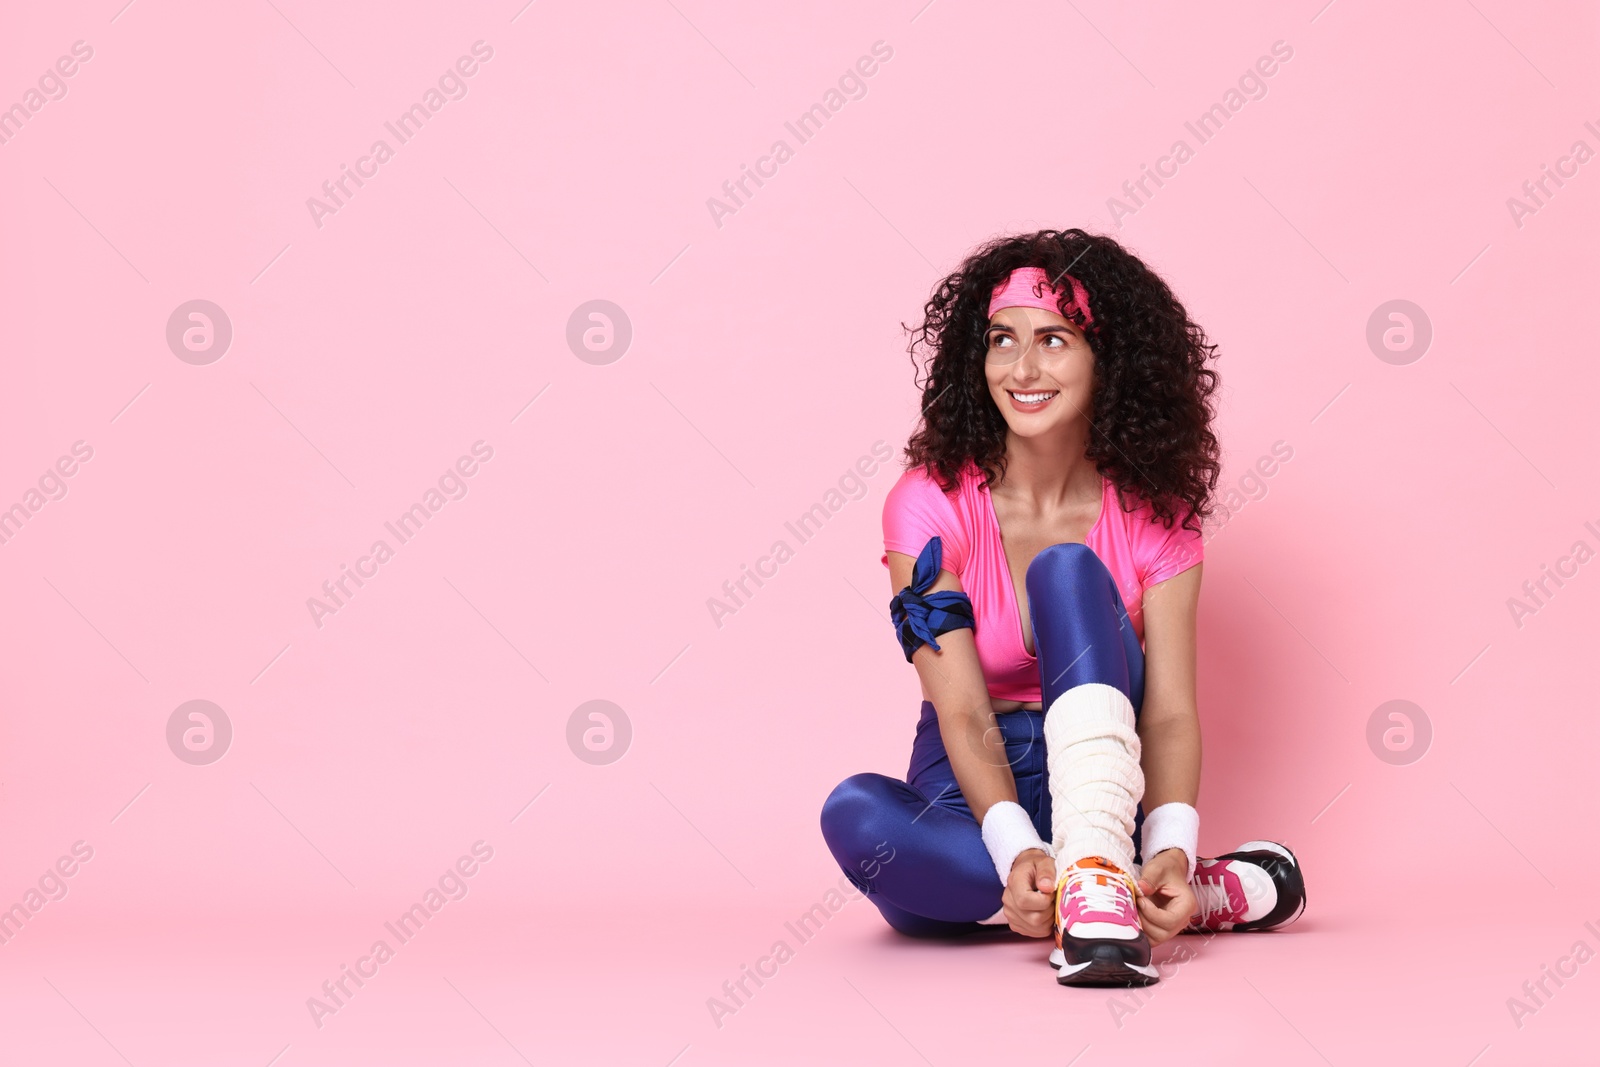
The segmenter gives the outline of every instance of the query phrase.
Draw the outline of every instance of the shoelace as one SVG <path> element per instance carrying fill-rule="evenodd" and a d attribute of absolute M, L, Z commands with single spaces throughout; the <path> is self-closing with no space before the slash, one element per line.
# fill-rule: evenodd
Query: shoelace
<path fill-rule="evenodd" d="M 1075 894 L 1086 911 L 1101 913 L 1115 916 L 1119 919 L 1125 919 L 1132 896 L 1121 877 L 1094 868 L 1078 868 L 1070 874 L 1066 892 Z M 1105 875 L 1102 883 L 1100 875 Z"/>
<path fill-rule="evenodd" d="M 1198 880 L 1191 884 L 1200 907 L 1200 923 L 1209 923 L 1214 915 L 1221 915 L 1231 919 L 1232 905 L 1229 900 L 1226 888 L 1220 877 Z"/>

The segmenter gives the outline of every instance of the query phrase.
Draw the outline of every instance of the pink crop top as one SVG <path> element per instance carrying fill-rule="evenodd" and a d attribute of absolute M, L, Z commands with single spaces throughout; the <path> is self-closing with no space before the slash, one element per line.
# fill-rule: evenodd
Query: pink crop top
<path fill-rule="evenodd" d="M 889 549 L 916 558 L 933 535 L 941 537 L 942 567 L 956 574 L 974 609 L 974 638 L 990 698 L 1034 702 L 1042 700 L 1037 658 L 1026 651 L 1015 590 L 989 492 L 982 484 L 982 471 L 970 460 L 963 469 L 955 491 L 946 496 L 933 476 L 920 466 L 904 472 L 886 496 L 882 520 L 887 568 Z M 1144 639 L 1142 604 L 1144 589 L 1203 561 L 1203 537 L 1176 524 L 1168 530 L 1142 498 L 1136 511 L 1123 512 L 1114 483 L 1102 476 L 1102 512 L 1084 540 L 1113 575 L 1141 645 Z"/>

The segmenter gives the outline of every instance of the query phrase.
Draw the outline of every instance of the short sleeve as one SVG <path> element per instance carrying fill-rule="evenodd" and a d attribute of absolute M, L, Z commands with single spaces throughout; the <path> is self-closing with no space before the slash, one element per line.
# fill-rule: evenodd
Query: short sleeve
<path fill-rule="evenodd" d="M 1143 586 L 1148 587 L 1172 577 L 1203 561 L 1204 538 L 1200 532 L 1184 528 L 1181 519 L 1176 519 L 1170 529 L 1163 526 L 1161 520 L 1155 518 L 1151 512 L 1152 523 L 1147 527 L 1148 547 L 1143 557 Z"/>
<path fill-rule="evenodd" d="M 885 552 L 881 562 L 888 567 L 887 551 L 896 551 L 915 558 L 920 555 L 930 537 L 940 537 L 942 557 L 941 567 L 960 575 L 967 557 L 967 539 L 951 497 L 943 492 L 934 478 L 923 467 L 914 467 L 904 472 L 886 496 L 882 517 Z"/>

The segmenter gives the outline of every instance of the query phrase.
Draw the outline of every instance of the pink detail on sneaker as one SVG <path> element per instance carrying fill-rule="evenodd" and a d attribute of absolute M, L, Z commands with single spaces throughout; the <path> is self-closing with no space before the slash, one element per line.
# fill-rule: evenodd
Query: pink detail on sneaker
<path fill-rule="evenodd" d="M 1226 861 L 1203 859 L 1197 863 L 1190 885 L 1195 894 L 1200 911 L 1190 920 L 1190 928 L 1210 930 L 1226 929 L 1235 923 L 1243 921 L 1248 908 L 1247 895 L 1238 875 Z"/>
<path fill-rule="evenodd" d="M 1059 894 L 1059 928 L 1066 936 L 1078 939 L 1136 939 L 1143 933 L 1135 907 L 1133 891 L 1125 874 L 1110 864 L 1103 865 L 1093 860 L 1082 860 L 1063 875 L 1065 884 Z"/>
<path fill-rule="evenodd" d="M 1278 888 L 1271 875 L 1259 865 L 1240 859 L 1203 859 L 1197 863 L 1195 874 L 1190 884 L 1196 895 L 1200 910 L 1191 920 L 1189 928 L 1200 930 L 1228 930 L 1235 924 L 1254 922 L 1271 913 L 1278 905 Z"/>

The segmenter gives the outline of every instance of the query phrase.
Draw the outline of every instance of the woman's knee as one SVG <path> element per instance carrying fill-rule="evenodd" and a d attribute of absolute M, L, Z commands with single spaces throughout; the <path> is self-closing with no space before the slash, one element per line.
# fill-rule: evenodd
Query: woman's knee
<path fill-rule="evenodd" d="M 1073 542 L 1064 542 L 1046 546 L 1031 560 L 1025 581 L 1030 591 L 1040 582 L 1053 586 L 1064 584 L 1075 584 L 1082 581 L 1109 578 L 1109 569 L 1088 544 Z"/>
<path fill-rule="evenodd" d="M 887 830 L 899 805 L 896 787 L 906 790 L 905 784 L 882 774 L 863 772 L 847 777 L 831 791 L 821 808 L 821 827 L 824 838 L 837 859 L 847 867 L 855 860 L 871 854 L 876 844 L 887 836 Z"/>

